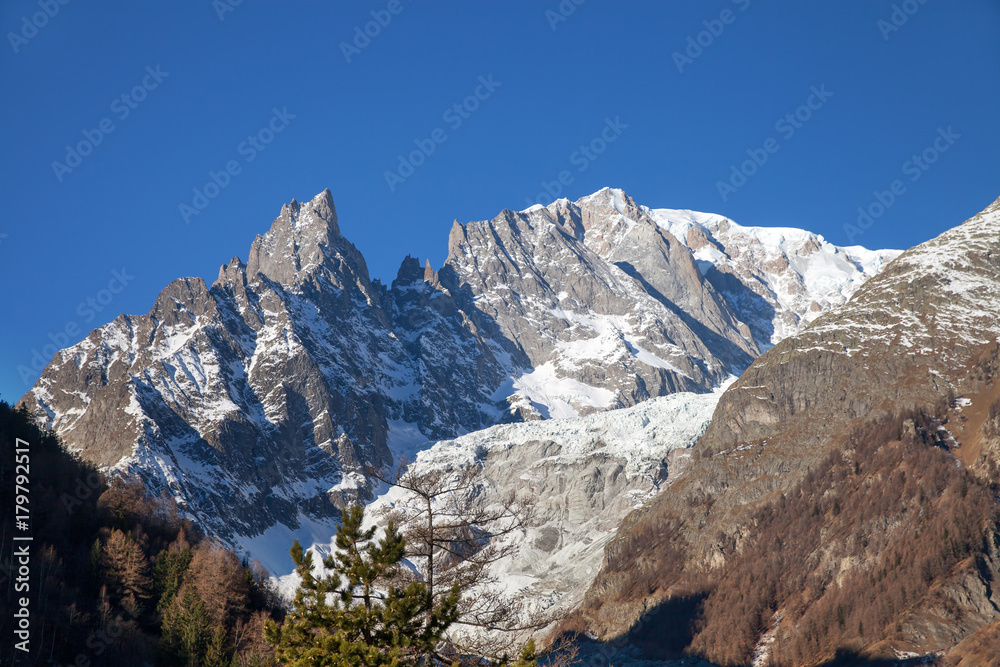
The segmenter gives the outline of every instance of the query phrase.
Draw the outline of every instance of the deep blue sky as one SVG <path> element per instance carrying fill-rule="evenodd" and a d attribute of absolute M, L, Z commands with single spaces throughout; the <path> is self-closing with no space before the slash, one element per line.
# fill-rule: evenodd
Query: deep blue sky
<path fill-rule="evenodd" d="M 365 254 L 373 275 L 389 282 L 407 252 L 443 264 L 451 222 L 491 218 L 504 208 L 522 209 L 565 169 L 574 178 L 563 194 L 573 199 L 609 185 L 623 188 L 643 205 L 720 212 L 743 224 L 803 226 L 841 244 L 849 241 L 843 227 L 897 178 L 907 190 L 857 242 L 870 247 L 909 247 L 961 222 L 1000 195 L 1000 0 L 928 1 L 885 39 L 878 21 L 891 19 L 895 0 L 618 2 L 587 0 L 553 30 L 545 11 L 558 11 L 559 1 L 402 2 L 402 10 L 348 63 L 340 46 L 389 2 L 243 2 L 221 20 L 211 0 L 151 3 L 71 1 L 26 40 L 10 40 L 39 9 L 38 0 L 8 0 L 0 5 L 2 91 L 0 265 L 5 288 L 0 297 L 0 397 L 14 402 L 29 388 L 18 373 L 55 333 L 74 323 L 83 335 L 121 312 L 146 313 L 160 289 L 175 277 L 195 275 L 213 281 L 222 262 L 246 254 L 254 235 L 265 231 L 285 201 L 309 199 L 327 186 L 334 192 L 342 230 Z M 231 159 L 242 171 L 187 225 L 177 208 Z M 716 184 L 770 137 L 781 147 L 745 184 L 723 202 Z M 390 192 L 384 174 L 438 127 L 448 136 L 412 175 Z M 106 118 L 115 129 L 59 182 L 52 165 Z M 961 136 L 915 183 L 902 170 L 909 157 L 932 146 L 941 127 Z M 237 146 L 269 122 L 275 107 L 296 116 L 251 163 Z M 680 73 L 673 56 L 727 8 L 730 24 Z M 774 124 L 809 98 L 811 85 L 834 93 L 790 138 Z M 458 128 L 442 115 L 491 75 L 500 84 Z M 143 82 L 147 66 L 170 74 L 124 117 L 114 100 Z M 584 162 L 573 151 L 599 137 L 608 118 L 628 125 L 596 160 Z M 103 290 L 121 267 L 134 277 L 100 314 L 77 307 Z"/>

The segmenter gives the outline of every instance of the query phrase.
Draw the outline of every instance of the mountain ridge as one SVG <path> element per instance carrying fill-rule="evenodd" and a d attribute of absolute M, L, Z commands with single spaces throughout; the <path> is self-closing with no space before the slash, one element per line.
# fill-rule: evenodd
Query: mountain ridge
<path fill-rule="evenodd" d="M 308 202 L 285 204 L 267 232 L 254 238 L 245 264 L 239 257 L 222 266 L 211 287 L 198 277 L 171 281 L 146 315 L 122 315 L 56 356 L 21 402 L 85 456 L 103 466 L 139 474 L 153 490 L 168 492 L 212 533 L 229 540 L 259 536 L 274 526 L 331 525 L 346 503 L 372 499 L 373 487 L 364 466 L 391 464 L 397 453 L 420 443 L 458 436 L 499 422 L 583 415 L 682 391 L 709 392 L 740 371 L 771 342 L 760 322 L 745 323 L 751 305 L 768 302 L 775 316 L 801 323 L 815 301 L 783 302 L 768 294 L 775 281 L 802 283 L 791 260 L 760 267 L 752 255 L 739 255 L 723 242 L 717 263 L 697 259 L 688 244 L 670 233 L 670 219 L 637 204 L 624 192 L 607 188 L 573 203 L 564 201 L 519 212 L 504 210 L 493 220 L 452 225 L 447 262 L 438 271 L 407 257 L 389 288 L 370 278 L 363 255 L 341 233 L 331 192 L 326 189 Z M 864 269 L 843 262 L 821 309 L 839 304 L 881 266 Z M 823 246 L 831 257 L 848 251 Z M 874 252 L 886 261 L 894 250 Z M 707 229 L 706 240 L 725 234 Z"/>

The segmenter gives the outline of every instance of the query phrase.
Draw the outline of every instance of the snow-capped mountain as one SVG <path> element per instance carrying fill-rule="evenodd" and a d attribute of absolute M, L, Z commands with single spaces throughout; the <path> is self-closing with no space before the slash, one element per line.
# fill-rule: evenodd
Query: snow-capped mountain
<path fill-rule="evenodd" d="M 206 529 L 232 542 L 260 545 L 269 537 L 300 529 L 330 534 L 340 507 L 354 500 L 372 500 L 374 488 L 364 466 L 390 464 L 401 452 L 504 422 L 585 415 L 680 392 L 711 393 L 783 335 L 793 332 L 817 313 L 841 303 L 895 253 L 836 248 L 803 231 L 742 228 L 719 216 L 642 208 L 620 190 L 606 189 L 573 203 L 565 200 L 451 228 L 448 260 L 438 272 L 407 257 L 390 288 L 369 277 L 363 255 L 341 235 L 329 190 L 302 204 L 293 200 L 252 244 L 246 262 L 233 258 L 210 287 L 198 278 L 182 278 L 166 286 L 147 315 L 121 315 L 74 346 L 58 352 L 22 402 L 84 456 L 102 465 L 140 474 L 152 489 L 169 491 Z M 758 317 L 761 302 L 769 306 L 767 319 Z"/>
<path fill-rule="evenodd" d="M 845 306 L 824 311 L 808 328 L 781 341 L 760 357 L 725 391 L 683 474 L 671 477 L 669 490 L 623 520 L 607 549 L 605 562 L 588 595 L 580 623 L 597 636 L 614 637 L 627 632 L 641 615 L 697 580 L 698 590 L 709 590 L 732 575 L 740 560 L 782 551 L 781 543 L 755 542 L 765 510 L 814 528 L 812 544 L 780 536 L 796 554 L 779 576 L 804 584 L 789 597 L 771 596 L 752 636 L 761 664 L 768 664 L 775 650 L 786 660 L 791 642 L 810 633 L 808 613 L 835 597 L 858 604 L 844 582 L 853 576 L 855 592 L 881 580 L 886 562 L 912 564 L 916 557 L 900 545 L 908 539 L 953 558 L 937 571 L 922 574 L 927 591 L 917 590 L 912 574 L 879 595 L 895 604 L 883 625 L 851 637 L 851 648 L 874 661 L 908 656 L 935 659 L 959 648 L 975 656 L 977 646 L 995 647 L 1000 625 L 1000 594 L 994 585 L 1000 573 L 1000 538 L 995 517 L 982 520 L 962 548 L 951 551 L 948 529 L 936 537 L 923 534 L 933 508 L 950 529 L 980 501 L 994 511 L 1000 448 L 1000 298 L 1000 199 L 978 214 L 937 237 L 905 252 L 859 289 Z M 894 486 L 915 489 L 935 478 L 942 487 L 915 493 L 908 503 L 876 499 Z M 921 467 L 886 464 L 889 451 L 915 455 L 923 450 L 940 453 Z M 795 505 L 810 480 L 818 481 L 832 507 Z M 942 470 L 955 471 L 981 484 L 979 498 L 960 484 L 945 493 Z M 819 643 L 790 664 L 818 664 L 836 648 Z M 863 509 L 847 526 L 837 526 L 837 514 L 851 503 Z M 654 586 L 643 589 L 651 564 L 665 563 Z M 728 591 L 726 603 L 714 608 L 717 622 L 725 605 L 741 605 L 743 598 Z M 724 634 L 714 636 L 715 648 L 737 642 Z M 850 248 L 863 267 L 867 253 Z M 669 539 L 651 540 L 650 536 L 670 533 Z M 872 449 L 863 457 L 862 442 Z M 760 577 L 760 590 L 770 590 Z"/>
<path fill-rule="evenodd" d="M 258 534 L 276 524 L 296 525 L 302 516 L 330 522 L 347 502 L 371 496 L 364 466 L 391 464 L 390 431 L 397 424 L 421 430 L 423 440 L 492 425 L 500 414 L 490 396 L 506 376 L 506 368 L 495 359 L 492 345 L 476 333 L 445 292 L 410 283 L 406 261 L 392 292 L 370 279 L 361 253 L 340 234 L 331 194 L 327 190 L 306 204 L 285 205 L 267 233 L 253 241 L 246 264 L 236 258 L 223 267 L 211 288 L 198 278 L 177 279 L 162 291 L 148 315 L 120 316 L 73 347 L 58 353 L 25 400 L 69 445 L 101 464 L 140 474 L 152 488 L 171 492 L 206 528 L 226 538 Z"/>
<path fill-rule="evenodd" d="M 860 246 L 840 247 L 828 243 L 822 236 L 794 228 L 743 227 L 721 216 L 682 210 L 658 209 L 649 211 L 650 216 L 688 246 L 705 275 L 749 327 L 762 351 L 801 330 L 823 313 L 846 302 L 867 278 L 877 274 L 902 251 L 871 251 Z"/>

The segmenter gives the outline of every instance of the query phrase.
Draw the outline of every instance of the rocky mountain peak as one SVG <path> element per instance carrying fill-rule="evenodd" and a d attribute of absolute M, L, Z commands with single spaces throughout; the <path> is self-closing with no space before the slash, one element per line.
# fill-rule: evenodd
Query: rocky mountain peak
<path fill-rule="evenodd" d="M 220 266 L 219 274 L 217 279 L 213 286 L 220 285 L 237 285 L 245 287 L 246 283 L 246 266 L 239 257 L 233 257 L 228 264 Z"/>
<path fill-rule="evenodd" d="M 431 265 L 428 258 L 422 267 L 418 258 L 407 255 L 401 264 L 396 276 L 391 285 L 391 290 L 395 292 L 410 286 L 418 286 L 425 283 L 436 289 L 441 288 L 437 274 Z"/>
<path fill-rule="evenodd" d="M 283 285 L 290 286 L 300 283 L 322 270 L 336 287 L 355 286 L 365 292 L 369 291 L 370 281 L 365 261 L 355 247 L 341 235 L 335 205 L 328 188 L 306 203 L 299 203 L 295 199 L 284 205 L 268 232 L 256 238 L 251 246 L 246 269 L 248 280 L 260 274 Z"/>
<path fill-rule="evenodd" d="M 465 235 L 465 227 L 455 219 L 449 232 L 448 247 L 448 256 L 451 257 L 460 252 L 460 247 Z"/>
<path fill-rule="evenodd" d="M 593 194 L 582 198 L 576 202 L 578 206 L 596 209 L 601 208 L 614 210 L 623 215 L 634 217 L 640 215 L 641 209 L 631 197 L 621 189 L 606 187 Z"/>
<path fill-rule="evenodd" d="M 421 266 L 418 258 L 407 255 L 402 262 L 395 279 L 392 284 L 392 289 L 420 282 L 425 279 L 424 270 Z"/>
<path fill-rule="evenodd" d="M 336 209 L 330 189 L 325 189 L 309 202 L 301 205 L 294 197 L 289 204 L 283 205 L 278 219 L 287 219 L 294 228 L 303 225 L 316 225 L 325 226 L 331 235 L 340 236 Z"/>

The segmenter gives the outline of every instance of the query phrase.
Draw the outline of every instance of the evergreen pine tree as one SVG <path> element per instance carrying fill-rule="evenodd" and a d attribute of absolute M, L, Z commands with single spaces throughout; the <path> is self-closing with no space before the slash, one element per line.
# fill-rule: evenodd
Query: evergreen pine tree
<path fill-rule="evenodd" d="M 511 667 L 537 667 L 536 647 L 533 639 L 531 639 L 522 649 L 519 660 Z"/>
<path fill-rule="evenodd" d="M 192 553 L 190 548 L 185 547 L 179 550 L 167 549 L 161 552 L 157 557 L 153 567 L 153 593 L 157 600 L 157 610 L 164 611 L 172 601 L 181 585 L 183 576 L 192 560 Z"/>
<path fill-rule="evenodd" d="M 281 626 L 269 624 L 266 638 L 274 646 L 278 660 L 291 667 L 321 667 L 330 666 L 385 667 L 416 663 L 431 654 L 446 629 L 456 619 L 459 594 L 457 587 L 435 606 L 423 582 L 409 580 L 400 564 L 405 552 L 404 538 L 391 522 L 380 540 L 375 540 L 375 528 L 363 529 L 363 508 L 353 505 L 345 513 L 336 537 L 337 554 L 323 558 L 323 567 L 333 572 L 317 577 L 313 572 L 312 554 L 305 552 L 296 539 L 290 551 L 301 580 L 291 612 Z"/>
<path fill-rule="evenodd" d="M 208 611 L 197 590 L 193 585 L 186 585 L 180 594 L 180 599 L 175 601 L 165 614 L 162 626 L 162 638 L 161 647 L 167 664 L 194 667 L 199 666 L 206 653 L 211 634 L 210 629 L 210 621 Z"/>
<path fill-rule="evenodd" d="M 228 656 L 229 650 L 225 628 L 221 625 L 217 625 L 212 635 L 212 638 L 207 647 L 203 663 L 203 667 L 229 667 L 231 662 Z"/>

